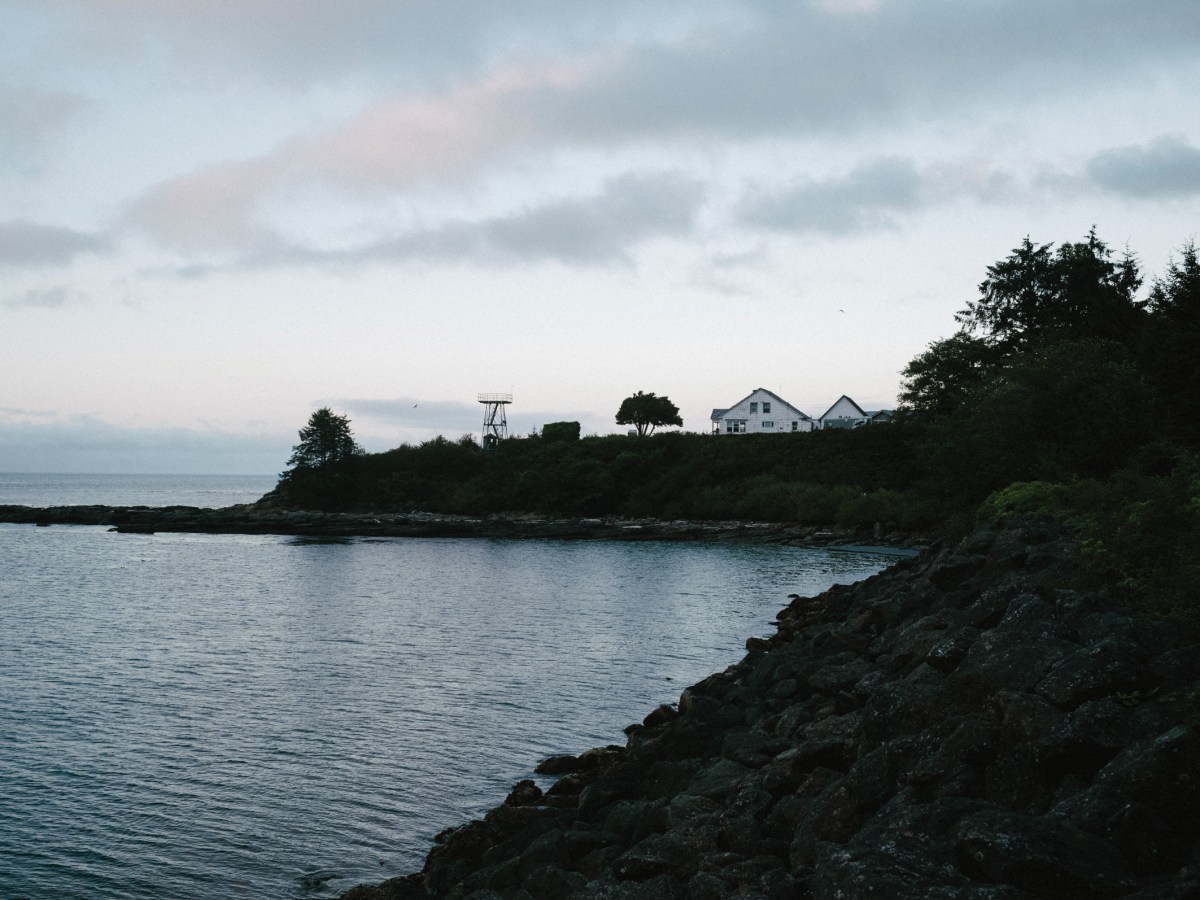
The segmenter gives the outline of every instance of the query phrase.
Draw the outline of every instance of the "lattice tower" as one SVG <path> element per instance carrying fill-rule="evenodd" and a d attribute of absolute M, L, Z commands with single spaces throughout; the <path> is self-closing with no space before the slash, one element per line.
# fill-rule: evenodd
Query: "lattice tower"
<path fill-rule="evenodd" d="M 482 445 L 484 449 L 494 449 L 507 435 L 506 406 L 512 402 L 512 395 L 508 393 L 481 393 L 476 396 L 478 400 L 484 407 L 484 414 L 482 436 Z"/>

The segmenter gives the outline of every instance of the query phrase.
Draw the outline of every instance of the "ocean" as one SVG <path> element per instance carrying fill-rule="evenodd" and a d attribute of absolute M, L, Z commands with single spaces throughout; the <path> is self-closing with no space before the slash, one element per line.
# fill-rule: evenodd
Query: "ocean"
<path fill-rule="evenodd" d="M 739 660 L 746 636 L 765 636 L 789 593 L 810 594 L 869 576 L 891 562 L 887 558 L 771 546 L 474 539 L 315 539 L 254 535 L 117 534 L 101 527 L 0 525 L 0 897 L 22 898 L 332 897 L 358 883 L 417 870 L 438 831 L 484 813 L 545 756 L 625 741 L 621 730 L 690 684 Z M 37 496 L 36 505 L 99 503 L 170 505 L 205 496 L 219 505 L 256 499 L 275 479 L 96 476 L 0 476 L 0 504 Z"/>
<path fill-rule="evenodd" d="M 254 502 L 273 489 L 279 478 L 273 475 L 226 475 L 26 474 L 0 473 L 0 505 L 24 505 L 38 507 L 80 505 L 132 506 L 137 505 L 158 507 L 176 505 L 215 508 Z"/>

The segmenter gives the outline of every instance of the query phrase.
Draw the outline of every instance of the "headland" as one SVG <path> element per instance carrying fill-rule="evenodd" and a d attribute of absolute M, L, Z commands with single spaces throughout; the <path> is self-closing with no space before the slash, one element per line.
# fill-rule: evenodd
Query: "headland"
<path fill-rule="evenodd" d="M 626 730 L 625 742 L 546 760 L 537 771 L 554 782 L 523 781 L 486 817 L 439 833 L 422 871 L 346 892 L 342 900 L 617 898 L 812 898 L 816 900 L 971 898 L 975 900 L 1134 897 L 1145 900 L 1200 896 L 1200 658 L 1193 641 L 1171 625 L 1119 610 L 1104 591 L 1072 589 L 1073 543 L 1051 521 L 1030 518 L 1005 526 L 982 527 L 956 547 L 935 549 L 855 585 L 835 587 L 815 598 L 792 597 L 770 639 L 750 639 L 742 661 L 684 690 L 677 705 L 660 707 Z"/>
<path fill-rule="evenodd" d="M 472 516 L 422 512 L 329 512 L 247 504 L 222 508 L 122 506 L 59 506 L 42 508 L 0 505 L 0 522 L 50 525 L 102 525 L 121 533 L 152 533 L 157 532 L 296 535 L 315 537 L 455 537 L 533 538 L 575 540 L 660 540 L 776 543 L 857 552 L 872 552 L 903 557 L 916 555 L 928 544 L 924 536 L 898 532 L 882 533 L 877 530 L 810 526 L 769 522 L 666 520 L 652 518 L 572 517 L 511 514 Z"/>

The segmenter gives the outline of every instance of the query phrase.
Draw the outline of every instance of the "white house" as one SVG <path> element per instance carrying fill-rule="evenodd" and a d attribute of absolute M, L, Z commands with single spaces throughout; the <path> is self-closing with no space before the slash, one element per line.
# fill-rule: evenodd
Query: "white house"
<path fill-rule="evenodd" d="M 813 431 L 817 426 L 810 417 L 772 392 L 759 388 L 733 406 L 725 409 L 713 409 L 711 416 L 713 434 L 775 433 Z"/>
<path fill-rule="evenodd" d="M 850 397 L 843 395 L 823 414 L 818 419 L 819 427 L 824 429 L 833 428 L 849 429 L 871 424 L 885 424 L 892 422 L 892 410 L 878 410 L 868 411 L 864 410 L 854 401 Z"/>

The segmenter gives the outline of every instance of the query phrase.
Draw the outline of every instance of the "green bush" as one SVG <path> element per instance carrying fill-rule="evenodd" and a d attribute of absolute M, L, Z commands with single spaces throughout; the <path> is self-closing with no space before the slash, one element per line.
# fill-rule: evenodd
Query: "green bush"
<path fill-rule="evenodd" d="M 1018 515 L 1030 514 L 1048 516 L 1064 521 L 1073 516 L 1074 512 L 1068 502 L 1069 490 L 1066 485 L 1042 481 L 1016 482 L 991 494 L 980 507 L 977 516 L 980 522 L 1000 522 Z"/>
<path fill-rule="evenodd" d="M 1015 515 L 1028 513 L 1051 516 L 1068 527 L 1078 540 L 1078 578 L 1084 586 L 1109 589 L 1133 609 L 1193 627 L 1200 627 L 1200 560 L 1195 549 L 1200 546 L 1200 464 L 1195 457 L 1181 457 L 1171 472 L 1152 475 L 1131 466 L 1105 479 L 1078 479 L 1067 483 L 1029 482 L 1012 484 L 988 497 L 977 513 L 981 521 L 1000 521 Z"/>

